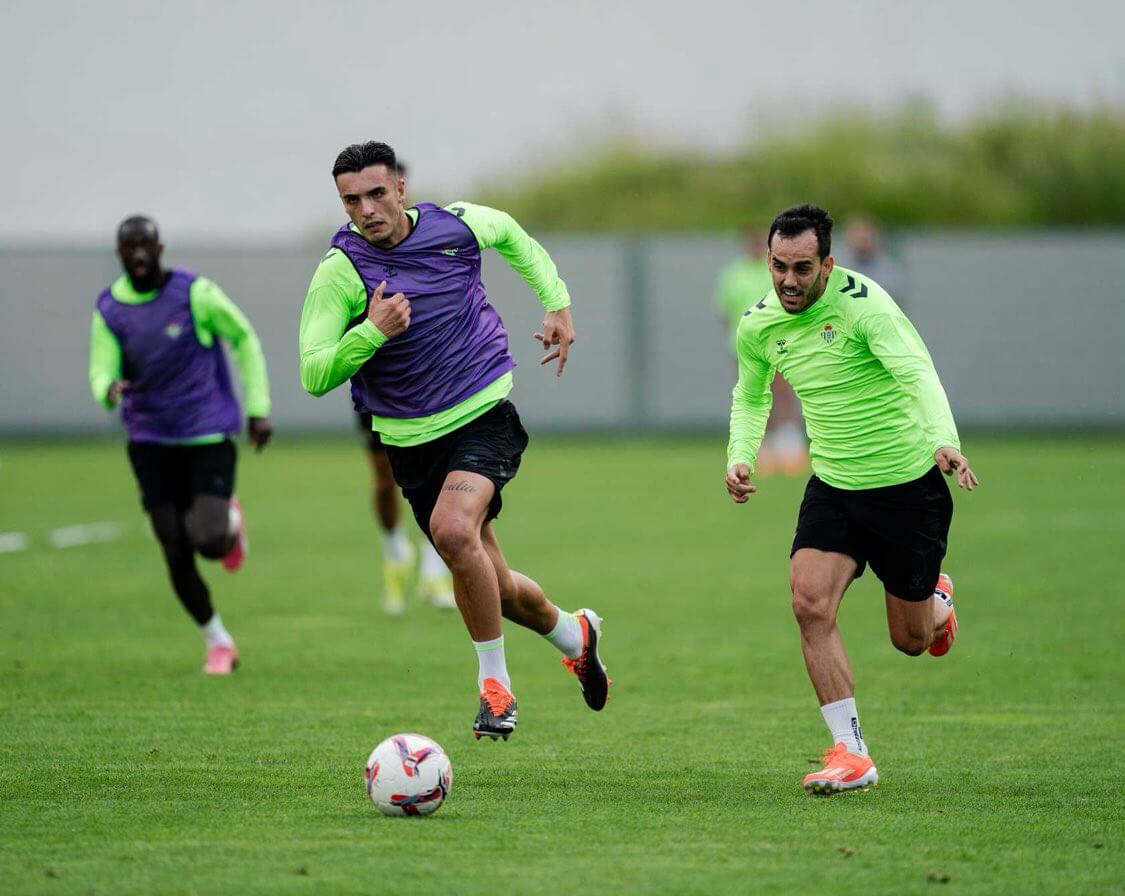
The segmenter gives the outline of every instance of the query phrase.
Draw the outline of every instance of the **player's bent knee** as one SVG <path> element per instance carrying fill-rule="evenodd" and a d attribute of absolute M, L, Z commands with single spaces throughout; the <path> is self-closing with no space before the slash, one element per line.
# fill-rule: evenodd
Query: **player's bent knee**
<path fill-rule="evenodd" d="M 906 655 L 915 656 L 921 655 L 929 646 L 930 640 L 923 634 L 916 634 L 906 631 L 891 631 L 891 641 L 895 648 Z"/>
<path fill-rule="evenodd" d="M 831 625 L 833 623 L 832 602 L 829 594 L 819 594 L 814 591 L 794 587 L 792 603 L 792 610 L 799 625 L 803 628 Z"/>
<path fill-rule="evenodd" d="M 232 541 L 228 519 L 225 515 L 221 517 L 209 515 L 207 516 L 189 517 L 185 526 L 192 546 L 203 556 L 210 559 L 223 558 L 230 549 Z"/>
<path fill-rule="evenodd" d="M 460 516 L 435 514 L 430 519 L 430 532 L 435 546 L 440 555 L 449 563 L 473 548 L 480 540 L 479 530 L 474 527 L 469 520 Z"/>
<path fill-rule="evenodd" d="M 224 532 L 219 534 L 212 534 L 194 543 L 196 551 L 208 559 L 218 559 L 223 557 L 230 551 L 232 542 L 231 536 Z"/>

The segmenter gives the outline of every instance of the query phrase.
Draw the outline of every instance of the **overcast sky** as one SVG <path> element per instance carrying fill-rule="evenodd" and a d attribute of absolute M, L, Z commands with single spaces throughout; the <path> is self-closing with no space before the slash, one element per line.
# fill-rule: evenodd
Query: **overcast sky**
<path fill-rule="evenodd" d="M 293 241 L 340 214 L 328 170 L 343 144 L 370 138 L 390 141 L 412 165 L 412 184 L 442 199 L 471 198 L 472 186 L 561 157 L 625 123 L 634 131 L 677 143 L 720 149 L 742 140 L 762 111 L 796 117 L 833 100 L 859 100 L 886 107 L 908 94 L 930 95 L 947 115 L 961 114 L 1007 90 L 1083 103 L 1125 99 L 1125 3 L 1090 0 L 1039 4 L 1013 0 L 742 2 L 447 2 L 364 2 L 88 3 L 5 1 L 0 9 L 0 241 L 38 242 L 48 238 L 107 243 L 118 220 L 143 210 L 158 217 L 168 241 Z"/>

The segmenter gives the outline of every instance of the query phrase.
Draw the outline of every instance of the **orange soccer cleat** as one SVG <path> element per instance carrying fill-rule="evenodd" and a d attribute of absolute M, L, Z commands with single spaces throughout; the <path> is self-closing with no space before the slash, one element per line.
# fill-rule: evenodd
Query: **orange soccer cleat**
<path fill-rule="evenodd" d="M 584 608 L 575 613 L 583 632 L 583 647 L 580 655 L 573 659 L 564 657 L 561 664 L 577 677 L 585 700 L 589 708 L 599 712 L 604 708 L 608 699 L 608 690 L 612 680 L 608 678 L 607 671 L 600 658 L 598 649 L 601 636 L 601 618 L 592 610 Z"/>
<path fill-rule="evenodd" d="M 865 789 L 878 782 L 878 773 L 871 758 L 850 753 L 843 743 L 837 743 L 834 747 L 826 751 L 822 759 L 824 766 L 820 771 L 809 774 L 802 780 L 802 787 L 808 792 L 820 795 L 828 795 L 846 790 Z"/>
<path fill-rule="evenodd" d="M 953 584 L 950 577 L 946 573 L 941 573 L 935 587 L 935 595 L 947 603 L 951 611 L 942 634 L 928 648 L 930 654 L 937 657 L 945 655 L 949 650 L 958 635 L 958 625 L 955 613 L 953 609 Z"/>
<path fill-rule="evenodd" d="M 484 679 L 480 699 L 480 707 L 478 715 L 473 725 L 474 736 L 478 741 L 485 735 L 495 741 L 499 738 L 507 741 L 517 725 L 517 703 L 511 691 L 495 678 L 489 677 Z"/>

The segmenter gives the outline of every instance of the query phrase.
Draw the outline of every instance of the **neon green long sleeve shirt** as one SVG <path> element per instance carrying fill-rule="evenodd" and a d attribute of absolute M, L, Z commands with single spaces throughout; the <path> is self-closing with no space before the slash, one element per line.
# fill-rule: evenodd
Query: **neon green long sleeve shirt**
<path fill-rule="evenodd" d="M 741 461 L 753 468 L 770 410 L 770 382 L 779 371 L 793 387 L 801 401 L 810 440 L 810 458 L 814 472 L 828 484 L 845 489 L 866 489 L 903 483 L 921 477 L 934 463 L 934 452 L 941 447 L 961 448 L 948 400 L 921 337 L 890 296 L 872 280 L 837 266 L 829 277 L 822 297 L 800 314 L 786 312 L 774 291 L 748 310 L 739 326 L 736 345 L 740 373 L 733 394 L 727 467 Z"/>
<path fill-rule="evenodd" d="M 229 340 L 243 379 L 247 416 L 266 417 L 270 411 L 269 385 L 265 359 L 260 342 L 251 324 L 244 314 L 216 283 L 204 277 L 198 277 L 192 284 L 189 297 L 196 338 L 206 347 L 211 346 L 217 337 Z M 109 408 L 108 391 L 111 384 L 122 377 L 122 352 L 119 342 L 96 309 L 92 318 L 88 375 L 94 400 Z M 127 276 L 122 275 L 111 285 L 111 293 L 116 300 L 128 304 L 139 304 L 154 299 L 159 291 L 136 292 Z M 222 434 L 200 437 L 206 439 L 222 438 Z"/>
<path fill-rule="evenodd" d="M 299 332 L 300 374 L 303 388 L 318 397 L 346 382 L 386 341 L 386 336 L 367 319 L 348 330 L 349 324 L 364 313 L 367 302 L 366 287 L 347 256 L 335 247 L 327 253 L 312 277 L 302 312 Z M 548 253 L 507 213 L 484 206 L 457 201 L 446 208 L 456 212 L 473 234 L 480 249 L 495 248 L 508 264 L 534 289 L 546 311 L 560 310 L 571 305 L 568 291 Z M 372 425 L 387 444 L 403 446 L 420 444 L 438 438 L 486 412 L 510 393 L 513 381 L 510 371 L 467 399 L 439 413 L 419 418 L 373 417 Z M 418 210 L 409 208 L 407 213 L 416 225 Z"/>

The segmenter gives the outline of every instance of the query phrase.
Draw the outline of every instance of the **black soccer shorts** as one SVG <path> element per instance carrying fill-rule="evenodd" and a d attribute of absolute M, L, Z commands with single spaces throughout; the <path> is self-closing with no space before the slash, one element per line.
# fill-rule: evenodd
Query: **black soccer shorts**
<path fill-rule="evenodd" d="M 216 443 L 188 445 L 128 442 L 128 454 L 140 489 L 143 507 L 148 511 L 165 504 L 172 504 L 182 512 L 188 509 L 196 496 L 204 494 L 230 498 L 234 491 L 237 450 L 230 438 Z"/>
<path fill-rule="evenodd" d="M 418 525 L 431 541 L 429 522 L 448 473 L 457 470 L 476 473 L 489 479 L 496 486 L 486 515 L 485 522 L 498 517 L 502 507 L 501 490 L 517 473 L 529 438 L 511 401 L 503 400 L 479 417 L 458 429 L 430 442 L 408 447 L 386 445 L 394 477 L 411 507 Z"/>
<path fill-rule="evenodd" d="M 854 558 L 858 565 L 856 577 L 861 576 L 868 563 L 890 594 L 908 601 L 921 601 L 932 595 L 946 550 L 953 509 L 950 491 L 939 469 L 935 466 L 920 478 L 903 484 L 871 489 L 849 490 L 833 487 L 814 475 L 809 480 L 800 509 L 791 555 L 803 547 L 846 554 Z"/>

